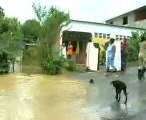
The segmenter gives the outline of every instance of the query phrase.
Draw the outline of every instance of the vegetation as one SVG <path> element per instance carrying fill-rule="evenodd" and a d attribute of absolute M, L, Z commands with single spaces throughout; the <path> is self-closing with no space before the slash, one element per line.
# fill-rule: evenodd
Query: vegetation
<path fill-rule="evenodd" d="M 40 6 L 40 3 L 37 7 L 34 3 L 33 5 L 33 9 L 37 17 L 41 27 L 39 34 L 39 40 L 37 44 L 38 55 L 40 62 L 40 63 L 44 63 L 42 65 L 45 70 L 50 74 L 57 74 L 61 73 L 61 69 L 64 68 L 63 65 L 64 60 L 63 57 L 59 57 L 59 49 L 60 33 L 63 27 L 67 26 L 70 22 L 70 18 L 68 13 L 64 13 L 66 12 L 60 10 L 55 7 L 51 6 L 49 10 L 46 10 L 46 7 L 44 7 Z"/>
<path fill-rule="evenodd" d="M 24 24 L 21 25 L 19 21 L 15 18 L 6 17 L 3 8 L 0 7 L 0 73 L 4 73 L 8 72 L 10 63 L 14 64 L 13 65 L 13 69 L 14 69 L 14 65 L 16 61 L 16 56 L 21 53 L 20 52 L 24 47 L 24 43 L 35 44 L 37 45 L 34 47 L 28 47 L 30 48 L 24 50 L 24 57 L 23 57 L 26 62 L 27 60 L 29 64 L 31 63 L 35 63 L 35 60 L 42 67 L 43 67 L 45 71 L 49 74 L 53 75 L 56 74 L 60 74 L 62 71 L 62 69 L 66 68 L 67 70 L 72 71 L 76 70 L 75 62 L 71 61 L 67 61 L 66 59 L 59 55 L 59 51 L 60 33 L 61 32 L 63 27 L 67 26 L 70 22 L 70 18 L 69 13 L 67 13 L 53 6 L 51 6 L 48 10 L 45 5 L 43 8 L 40 4 L 37 5 L 33 4 L 33 10 L 37 17 L 37 20 L 33 19 L 26 20 Z M 146 38 L 146 32 L 132 32 L 132 37 L 130 38 L 129 45 L 129 54 L 128 61 L 134 61 L 138 60 L 139 48 L 139 42 L 143 42 Z"/>
<path fill-rule="evenodd" d="M 21 52 L 19 51 L 23 49 L 23 44 L 22 39 L 23 41 L 23 35 L 21 33 L 20 28 L 20 24 L 16 18 L 10 18 L 5 16 L 4 10 L 0 7 L 0 44 L 1 42 L 0 47 L 0 73 L 8 72 L 9 68 L 9 64 L 12 63 L 13 65 L 13 71 L 14 69 L 14 64 L 16 61 L 16 56 Z"/>
<path fill-rule="evenodd" d="M 45 70 L 46 71 L 48 71 L 46 72 L 52 75 L 59 74 L 61 73 L 63 68 L 65 67 L 67 63 L 66 59 L 62 56 L 57 56 L 55 57 L 51 58 L 53 57 L 47 58 L 45 61 L 44 59 L 43 66 Z"/>
<path fill-rule="evenodd" d="M 130 38 L 129 45 L 129 52 L 128 61 L 137 61 L 138 60 L 139 50 L 140 50 L 139 46 L 139 42 L 144 42 L 142 41 L 146 40 L 146 32 L 142 32 L 138 31 L 139 32 L 132 32 L 132 37 Z"/>
<path fill-rule="evenodd" d="M 31 20 L 26 20 L 24 24 L 22 25 L 21 30 L 24 36 L 24 42 L 27 43 L 36 43 L 39 36 L 40 26 L 39 22 L 33 19 Z"/>
<path fill-rule="evenodd" d="M 66 64 L 66 69 L 69 71 L 77 71 L 76 64 L 76 63 L 72 61 L 68 61 L 67 66 Z M 79 71 L 79 70 L 78 69 L 78 71 Z"/>

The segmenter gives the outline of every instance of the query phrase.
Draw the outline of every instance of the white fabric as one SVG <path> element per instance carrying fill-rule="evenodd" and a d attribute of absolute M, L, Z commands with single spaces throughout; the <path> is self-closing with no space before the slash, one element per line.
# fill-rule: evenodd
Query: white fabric
<path fill-rule="evenodd" d="M 66 59 L 66 47 L 63 47 L 62 52 L 62 56 L 63 54 Z"/>
<path fill-rule="evenodd" d="M 91 71 L 92 70 L 97 71 L 98 61 L 98 49 L 94 47 L 93 43 L 89 42 L 91 43 L 88 43 L 87 48 L 87 65 Z"/>
<path fill-rule="evenodd" d="M 63 55 L 65 59 L 66 57 L 67 59 L 66 51 L 66 47 L 64 47 L 62 46 L 60 51 L 60 55 Z"/>

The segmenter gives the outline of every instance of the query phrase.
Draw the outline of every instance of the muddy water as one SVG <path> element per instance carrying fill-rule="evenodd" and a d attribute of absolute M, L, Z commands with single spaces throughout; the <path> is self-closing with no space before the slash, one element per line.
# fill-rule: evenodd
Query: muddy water
<path fill-rule="evenodd" d="M 120 104 L 116 102 L 114 98 L 115 94 L 113 87 L 109 85 L 110 80 L 115 79 L 114 75 L 106 78 L 106 77 L 99 73 L 90 73 L 74 74 L 67 76 L 62 75 L 54 76 L 45 75 L 39 74 L 38 75 L 34 74 L 12 74 L 4 75 L 0 76 L 0 120 L 145 120 L 146 116 L 146 99 L 145 95 L 146 91 L 146 81 L 139 82 L 133 74 L 130 68 L 125 75 L 121 75 L 122 79 L 127 83 L 128 89 L 128 102 L 126 107 L 124 104 L 124 96 L 122 96 Z M 95 81 L 95 84 L 89 84 L 88 80 L 92 77 Z"/>
<path fill-rule="evenodd" d="M 6 75 L 0 76 L 0 120 L 86 120 L 86 114 L 85 110 L 88 99 L 87 98 L 87 90 L 86 85 L 82 81 L 76 80 L 69 80 L 63 76 L 57 76 L 37 75 L 15 74 L 8 74 L 10 75 Z"/>

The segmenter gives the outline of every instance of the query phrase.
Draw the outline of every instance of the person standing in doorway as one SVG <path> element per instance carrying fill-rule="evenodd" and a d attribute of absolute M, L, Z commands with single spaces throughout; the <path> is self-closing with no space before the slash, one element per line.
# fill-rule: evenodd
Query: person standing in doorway
<path fill-rule="evenodd" d="M 68 59 L 72 59 L 71 58 L 73 54 L 73 47 L 70 41 L 67 48 L 67 55 Z"/>
<path fill-rule="evenodd" d="M 64 42 L 61 47 L 61 54 L 65 59 L 66 57 L 66 46 Z"/>
<path fill-rule="evenodd" d="M 124 39 L 121 43 L 121 71 L 125 71 L 126 67 L 127 67 L 127 63 L 128 51 L 128 43 L 127 39 Z"/>
<path fill-rule="evenodd" d="M 111 67 L 113 72 L 116 72 L 117 70 L 115 66 L 114 65 L 115 54 L 116 50 L 116 46 L 114 44 L 115 39 L 113 38 L 111 38 L 109 42 L 109 46 L 108 44 L 106 55 L 107 53 L 107 67 L 106 71 L 109 72 L 110 71 L 110 67 Z"/>

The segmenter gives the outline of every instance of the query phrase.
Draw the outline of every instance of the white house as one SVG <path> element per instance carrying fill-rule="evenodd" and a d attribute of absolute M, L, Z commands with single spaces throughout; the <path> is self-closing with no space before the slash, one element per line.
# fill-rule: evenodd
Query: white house
<path fill-rule="evenodd" d="M 123 38 L 124 36 L 129 37 L 127 36 L 131 36 L 131 32 L 134 31 L 142 31 L 146 30 L 146 29 L 139 28 L 133 27 L 124 26 L 107 24 L 103 23 L 99 23 L 86 21 L 72 20 L 68 27 L 63 30 L 75 31 L 86 32 L 90 32 L 93 36 L 95 32 L 102 36 L 104 36 L 106 33 L 106 37 L 109 33 L 111 38 L 112 37 L 117 38 L 115 37 Z"/>
<path fill-rule="evenodd" d="M 114 25 L 109 24 L 92 22 L 86 21 L 75 20 L 71 20 L 71 23 L 65 28 L 63 30 L 61 37 L 60 44 L 64 43 L 63 42 L 67 45 L 69 41 L 72 42 L 72 43 L 74 47 L 74 51 L 76 52 L 78 42 L 79 44 L 80 42 L 80 51 L 77 55 L 76 53 L 76 58 L 79 58 L 79 60 L 75 59 L 79 64 L 85 64 L 88 66 L 90 63 L 90 66 L 98 66 L 95 62 L 96 60 L 98 65 L 99 62 L 98 61 L 99 57 L 97 57 L 98 51 L 97 49 L 97 53 L 93 52 L 94 51 L 89 49 L 89 48 L 94 49 L 90 47 L 86 47 L 88 46 L 87 44 L 91 41 L 95 34 L 96 32 L 97 37 L 102 38 L 108 39 L 111 38 L 115 38 L 117 41 L 125 38 L 129 38 L 131 36 L 131 32 L 134 31 L 142 31 L 146 30 L 146 29 L 139 28 L 133 27 L 124 26 Z M 116 58 L 119 58 L 120 54 L 119 55 L 120 49 L 116 53 L 118 57 Z M 93 70 L 97 70 L 98 68 L 99 67 L 94 67 Z M 116 43 L 119 49 L 120 48 L 119 43 Z M 120 59 L 118 59 L 116 60 L 120 62 Z M 120 66 L 118 66 L 119 68 L 120 71 Z M 95 45 L 91 45 L 89 46 L 93 46 Z M 90 57 L 90 58 L 87 57 L 91 56 Z M 119 63 L 116 64 L 119 65 Z M 91 54 L 93 55 L 88 55 Z M 91 58 L 92 57 L 94 58 Z"/>

